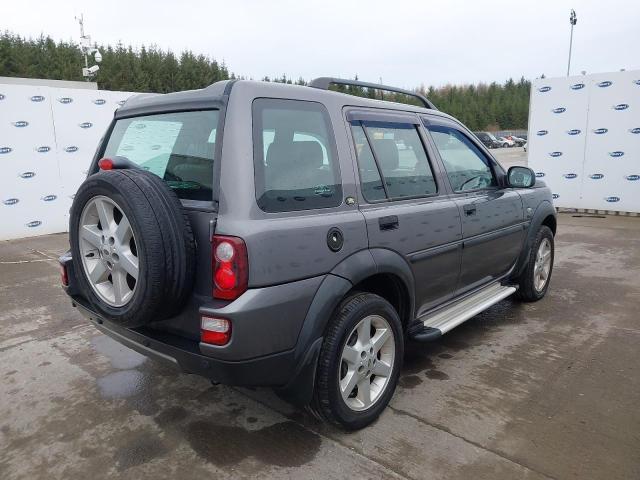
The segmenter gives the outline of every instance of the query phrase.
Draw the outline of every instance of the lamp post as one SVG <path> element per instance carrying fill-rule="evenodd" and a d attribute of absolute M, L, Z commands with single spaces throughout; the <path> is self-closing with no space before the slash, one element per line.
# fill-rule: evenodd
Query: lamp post
<path fill-rule="evenodd" d="M 570 37 L 569 53 L 568 57 L 567 76 L 571 75 L 570 74 L 571 57 L 572 51 L 573 29 L 577 22 L 577 18 L 576 13 L 574 9 L 571 10 L 570 19 L 571 30 Z"/>

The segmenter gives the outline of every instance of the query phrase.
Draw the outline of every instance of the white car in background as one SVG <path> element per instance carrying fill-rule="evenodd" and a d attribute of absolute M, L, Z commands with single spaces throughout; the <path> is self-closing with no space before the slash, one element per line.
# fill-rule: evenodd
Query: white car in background
<path fill-rule="evenodd" d="M 505 137 L 498 137 L 498 141 L 500 142 L 501 147 L 505 148 L 510 147 L 515 147 L 516 145 L 516 143 L 512 140 Z"/>

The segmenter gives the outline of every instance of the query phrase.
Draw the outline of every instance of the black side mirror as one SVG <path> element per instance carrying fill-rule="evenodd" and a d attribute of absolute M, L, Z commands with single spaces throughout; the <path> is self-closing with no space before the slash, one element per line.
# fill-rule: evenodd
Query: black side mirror
<path fill-rule="evenodd" d="M 514 166 L 509 168 L 507 175 L 507 183 L 509 187 L 520 188 L 530 188 L 535 184 L 536 180 L 535 174 L 533 170 L 527 167 L 519 166 Z"/>

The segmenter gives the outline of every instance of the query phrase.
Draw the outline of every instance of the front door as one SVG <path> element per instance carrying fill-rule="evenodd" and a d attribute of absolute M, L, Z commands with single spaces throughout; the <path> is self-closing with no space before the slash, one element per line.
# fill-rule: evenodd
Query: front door
<path fill-rule="evenodd" d="M 360 184 L 360 209 L 366 219 L 369 247 L 389 249 L 401 254 L 411 267 L 415 281 L 416 312 L 418 317 L 430 308 L 451 298 L 457 285 L 460 268 L 462 235 L 459 211 L 455 201 L 444 187 L 443 174 L 429 158 L 425 144 L 426 138 L 419 126 L 419 119 L 415 114 L 354 109 L 349 111 L 348 118 L 350 122 L 358 164 Z"/>
<path fill-rule="evenodd" d="M 459 293 L 473 289 L 505 275 L 514 265 L 521 250 L 525 231 L 522 201 L 517 191 L 501 186 L 497 174 L 501 173 L 501 169 L 490 156 L 486 154 L 466 130 L 454 122 L 441 117 L 429 116 L 425 122 L 444 166 L 462 218 L 463 242 L 462 265 L 458 288 Z"/>

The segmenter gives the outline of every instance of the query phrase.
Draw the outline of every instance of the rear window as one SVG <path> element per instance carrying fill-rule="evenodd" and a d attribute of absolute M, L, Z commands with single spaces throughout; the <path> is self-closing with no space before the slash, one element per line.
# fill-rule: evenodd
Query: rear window
<path fill-rule="evenodd" d="M 256 183 L 256 195 L 258 206 L 266 212 L 280 212 L 333 207 L 341 204 L 342 198 L 341 184 L 335 143 L 326 109 L 320 103 L 292 100 L 256 99 L 253 104 L 255 177 Z"/>
<path fill-rule="evenodd" d="M 214 179 L 215 141 L 219 114 L 219 110 L 208 110 L 170 113 L 142 116 L 118 120 L 115 125 L 104 153 L 104 157 L 122 156 L 141 167 L 164 179 L 168 186 L 174 190 L 178 197 L 185 199 L 211 201 Z"/>

